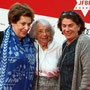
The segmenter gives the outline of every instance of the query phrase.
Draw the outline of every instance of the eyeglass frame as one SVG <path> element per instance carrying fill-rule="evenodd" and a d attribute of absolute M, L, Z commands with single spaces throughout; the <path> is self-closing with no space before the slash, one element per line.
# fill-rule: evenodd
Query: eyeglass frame
<path fill-rule="evenodd" d="M 78 15 L 76 12 L 72 11 L 65 11 L 60 14 L 62 15 Z"/>

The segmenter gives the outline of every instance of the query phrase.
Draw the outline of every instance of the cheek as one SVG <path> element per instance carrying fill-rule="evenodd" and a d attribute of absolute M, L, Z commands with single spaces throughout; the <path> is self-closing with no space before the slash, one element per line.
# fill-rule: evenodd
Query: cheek
<path fill-rule="evenodd" d="M 18 26 L 18 29 L 21 30 L 23 29 L 23 26 Z"/>
<path fill-rule="evenodd" d="M 63 27 L 61 27 L 62 31 L 64 31 L 66 29 Z"/>
<path fill-rule="evenodd" d="M 47 33 L 48 38 L 49 37 L 53 34 L 49 32 L 50 33 Z"/>
<path fill-rule="evenodd" d="M 37 33 L 36 35 L 36 39 L 39 40 L 41 36 L 41 35 Z"/>
<path fill-rule="evenodd" d="M 63 30 L 62 28 L 62 34 L 66 33 L 65 32 L 64 28 Z"/>
<path fill-rule="evenodd" d="M 51 38 L 51 35 L 49 33 L 48 37 L 50 41 Z"/>
<path fill-rule="evenodd" d="M 17 31 L 23 30 L 22 29 L 22 27 L 18 26 L 15 27 Z"/>

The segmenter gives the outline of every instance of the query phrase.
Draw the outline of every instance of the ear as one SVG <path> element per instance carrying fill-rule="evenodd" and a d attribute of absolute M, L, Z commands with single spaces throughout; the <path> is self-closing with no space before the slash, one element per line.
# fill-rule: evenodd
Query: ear
<path fill-rule="evenodd" d="M 15 23 L 11 22 L 12 27 L 14 27 Z"/>
<path fill-rule="evenodd" d="M 78 27 L 78 32 L 80 30 L 81 26 L 81 24 L 79 24 Z"/>

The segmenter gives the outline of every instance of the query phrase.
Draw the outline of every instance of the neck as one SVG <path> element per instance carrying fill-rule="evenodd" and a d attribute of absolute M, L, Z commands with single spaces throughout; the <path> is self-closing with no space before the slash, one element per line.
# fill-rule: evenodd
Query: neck
<path fill-rule="evenodd" d="M 67 40 L 67 46 L 73 42 L 77 37 L 72 40 Z"/>
<path fill-rule="evenodd" d="M 46 50 L 48 48 L 48 44 L 42 44 L 44 45 L 40 45 L 43 50 Z"/>

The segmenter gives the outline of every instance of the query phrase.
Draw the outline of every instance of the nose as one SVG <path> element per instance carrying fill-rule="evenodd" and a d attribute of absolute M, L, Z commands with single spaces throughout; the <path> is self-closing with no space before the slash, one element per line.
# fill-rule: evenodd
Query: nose
<path fill-rule="evenodd" d="M 27 25 L 26 24 L 24 28 L 27 30 L 31 27 Z"/>
<path fill-rule="evenodd" d="M 69 27 L 66 27 L 65 30 L 68 31 L 69 31 Z"/>
<path fill-rule="evenodd" d="M 43 35 L 46 35 L 46 32 L 44 30 Z"/>

